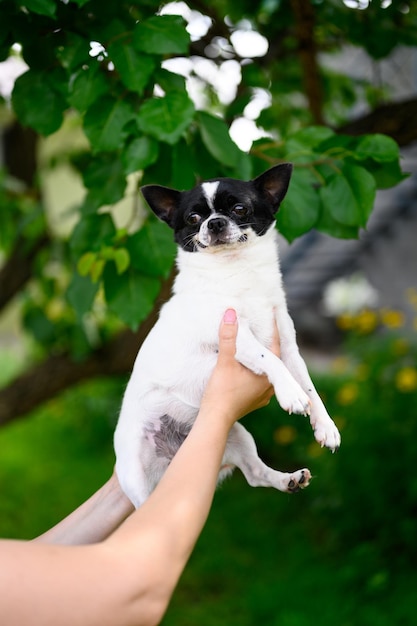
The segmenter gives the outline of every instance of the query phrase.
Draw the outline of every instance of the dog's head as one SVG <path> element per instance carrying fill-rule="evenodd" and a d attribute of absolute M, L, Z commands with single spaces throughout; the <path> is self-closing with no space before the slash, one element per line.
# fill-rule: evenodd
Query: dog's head
<path fill-rule="evenodd" d="M 275 215 L 287 191 L 292 171 L 292 165 L 287 163 L 275 166 L 256 178 L 247 182 L 229 178 L 222 178 L 203 183 L 188 191 L 180 191 L 157 185 L 147 185 L 142 188 L 142 193 L 154 213 L 174 230 L 176 242 L 185 250 L 191 252 L 209 250 L 219 246 L 243 244 L 251 237 L 265 234 L 275 219 Z"/>

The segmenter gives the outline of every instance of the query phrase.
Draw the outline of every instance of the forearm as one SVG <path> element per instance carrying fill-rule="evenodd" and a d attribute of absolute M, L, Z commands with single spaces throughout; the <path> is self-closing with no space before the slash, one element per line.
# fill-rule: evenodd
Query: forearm
<path fill-rule="evenodd" d="M 95 493 L 85 502 L 62 521 L 35 539 L 36 542 L 70 545 L 76 545 L 89 544 L 101 541 L 109 536 L 133 511 L 134 507 L 120 489 L 116 476 L 112 475 L 110 479 Z"/>
<path fill-rule="evenodd" d="M 149 592 L 160 593 L 162 604 L 167 604 L 207 518 L 216 488 L 219 472 L 227 440 L 230 425 L 227 420 L 209 410 L 200 413 L 190 433 L 175 456 L 155 490 L 139 510 L 127 519 L 106 543 L 126 555 L 126 559 L 133 559 L 147 546 L 152 567 L 149 571 Z"/>
<path fill-rule="evenodd" d="M 4 592 L 0 599 L 0 624 L 7 626 L 17 623 L 21 626 L 42 626 L 54 623 L 71 626 L 102 626 L 155 625 L 160 621 L 184 566 L 208 515 L 229 430 L 219 417 L 203 413 L 197 420 L 186 440 L 172 461 L 161 481 L 144 505 L 136 511 L 105 541 L 89 546 L 73 547 L 41 544 L 42 539 L 29 545 L 22 542 L 0 542 L 1 565 L 0 570 L 0 586 Z M 115 485 L 110 483 L 86 505 L 85 521 L 88 525 L 90 503 L 95 511 L 100 509 L 95 500 Z M 70 519 L 66 529 L 51 531 L 61 541 L 74 536 Z"/>

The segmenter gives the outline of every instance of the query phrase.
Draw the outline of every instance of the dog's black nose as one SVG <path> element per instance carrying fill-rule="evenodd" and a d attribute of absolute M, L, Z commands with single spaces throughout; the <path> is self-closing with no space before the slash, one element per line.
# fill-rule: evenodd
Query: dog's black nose
<path fill-rule="evenodd" d="M 214 217 L 208 221 L 207 226 L 210 231 L 215 234 L 218 234 L 222 232 L 227 226 L 228 222 L 226 218 L 221 216 L 219 217 Z"/>

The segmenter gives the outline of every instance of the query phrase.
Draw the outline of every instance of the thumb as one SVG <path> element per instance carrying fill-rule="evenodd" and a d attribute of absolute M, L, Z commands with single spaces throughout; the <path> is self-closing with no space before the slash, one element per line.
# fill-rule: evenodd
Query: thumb
<path fill-rule="evenodd" d="M 222 320 L 219 331 L 219 357 L 228 356 L 234 357 L 236 352 L 236 340 L 238 327 L 236 311 L 233 309 L 227 309 Z"/>

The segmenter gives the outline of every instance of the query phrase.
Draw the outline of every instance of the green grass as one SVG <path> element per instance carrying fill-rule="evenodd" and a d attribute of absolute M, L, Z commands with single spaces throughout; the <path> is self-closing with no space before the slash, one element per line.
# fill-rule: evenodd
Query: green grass
<path fill-rule="evenodd" d="M 350 372 L 316 381 L 330 411 L 342 427 L 342 447 L 336 455 L 315 445 L 307 419 L 283 414 L 275 404 L 244 421 L 256 438 L 261 457 L 272 466 L 287 471 L 308 465 L 315 477 L 308 489 L 293 495 L 248 486 L 238 471 L 218 489 L 208 522 L 176 590 L 164 621 L 164 626 L 414 626 L 417 577 L 417 478 L 415 464 L 417 444 L 416 391 L 400 394 L 388 380 L 383 385 L 376 376 L 359 384 L 355 393 L 346 395 L 346 384 L 353 384 Z M 30 538 L 47 529 L 83 501 L 110 476 L 113 464 L 112 435 L 123 391 L 123 381 L 102 380 L 74 389 L 44 406 L 41 410 L 0 430 L 0 536 Z"/>
<path fill-rule="evenodd" d="M 119 381 L 107 382 L 90 383 L 81 388 L 64 394 L 61 398 L 53 400 L 31 416 L 19 420 L 0 430 L 0 536 L 30 538 L 42 532 L 61 519 L 91 494 L 110 476 L 114 462 L 112 446 L 112 434 L 117 417 L 123 387 Z"/>

